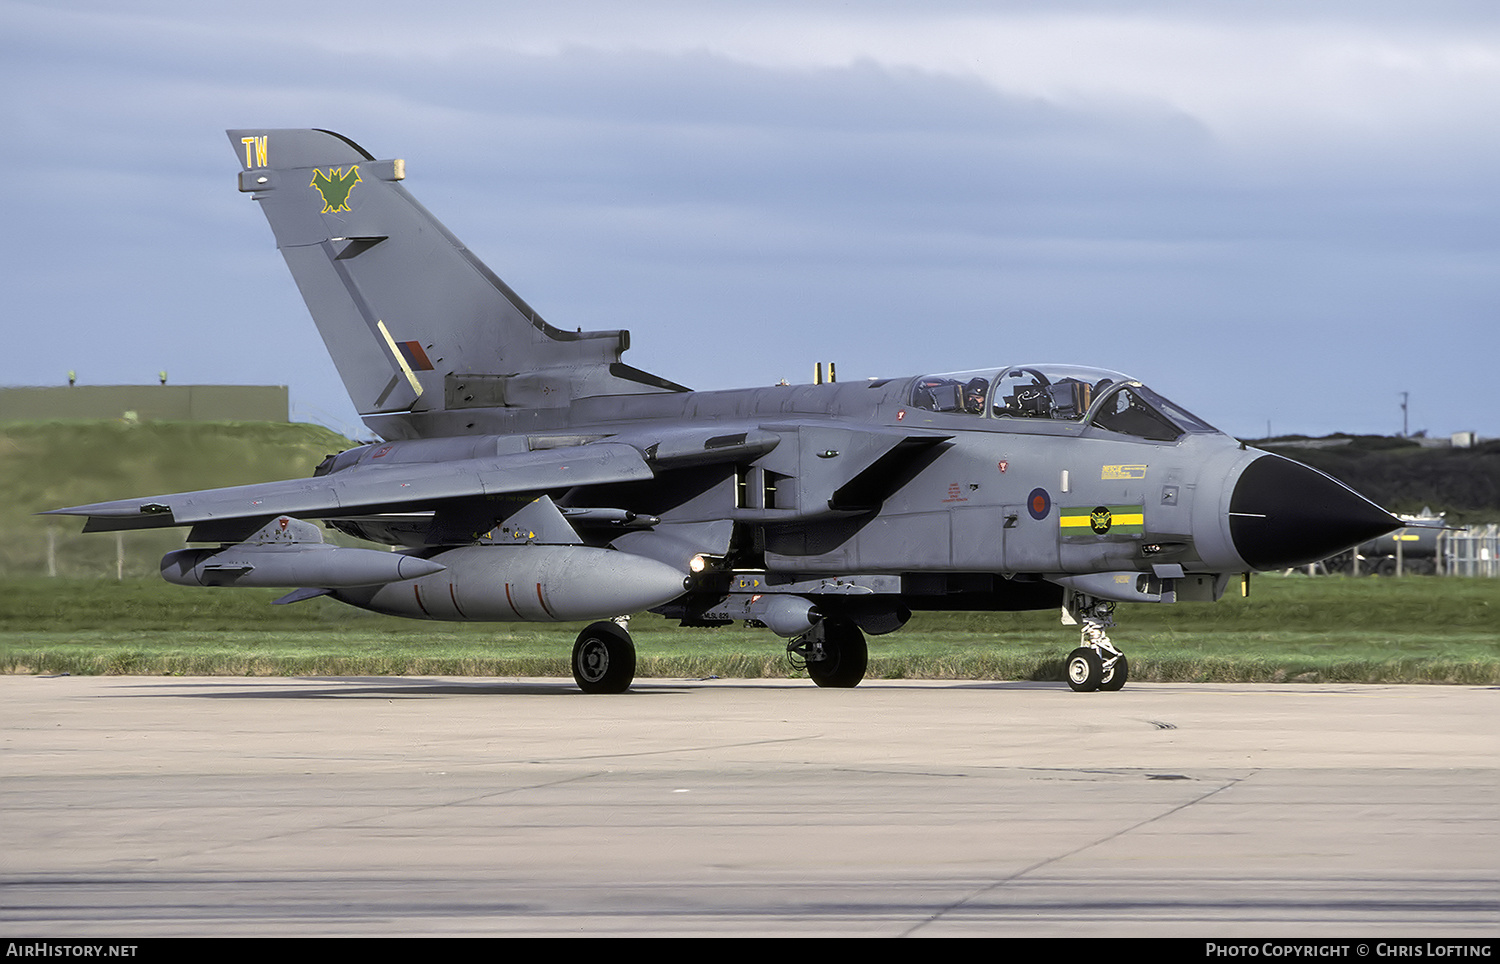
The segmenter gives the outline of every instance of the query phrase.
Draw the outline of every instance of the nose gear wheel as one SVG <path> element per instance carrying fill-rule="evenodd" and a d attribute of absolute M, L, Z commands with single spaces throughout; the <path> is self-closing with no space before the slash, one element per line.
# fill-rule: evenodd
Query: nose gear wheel
<path fill-rule="evenodd" d="M 1129 666 L 1126 656 L 1111 642 L 1105 628 L 1113 625 L 1113 604 L 1079 597 L 1078 603 L 1071 609 L 1081 628 L 1081 646 L 1068 655 L 1065 665 L 1065 674 L 1070 688 L 1077 692 L 1119 691 L 1128 680 Z"/>

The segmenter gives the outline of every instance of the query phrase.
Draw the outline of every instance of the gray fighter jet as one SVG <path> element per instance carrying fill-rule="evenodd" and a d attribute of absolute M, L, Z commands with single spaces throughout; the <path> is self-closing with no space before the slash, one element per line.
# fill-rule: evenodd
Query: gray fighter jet
<path fill-rule="evenodd" d="M 633 680 L 636 654 L 622 616 L 649 610 L 693 627 L 752 621 L 786 639 L 790 657 L 820 686 L 853 687 L 864 677 L 867 635 L 897 631 L 916 610 L 1060 610 L 1083 634 L 1066 663 L 1070 686 L 1081 691 L 1120 689 L 1129 663 L 1106 635 L 1116 603 L 1215 600 L 1248 572 L 1303 565 L 1400 526 L 1400 521 L 1332 478 L 1282 457 L 1247 448 L 1128 375 L 1080 366 L 1030 363 L 865 381 L 698 392 L 622 363 L 628 331 L 567 331 L 552 327 L 406 192 L 403 160 L 378 160 L 347 137 L 321 130 L 231 130 L 228 137 L 242 166 L 238 187 L 259 204 L 355 405 L 382 441 L 328 457 L 312 478 L 115 501 L 55 510 L 88 517 L 85 531 L 187 526 L 189 547 L 162 559 L 164 578 L 183 585 L 292 587 L 283 604 L 322 595 L 375 612 L 434 620 L 595 621 L 578 636 L 571 661 L 578 686 L 589 692 L 623 692 Z M 333 546 L 309 519 L 398 552 Z"/>

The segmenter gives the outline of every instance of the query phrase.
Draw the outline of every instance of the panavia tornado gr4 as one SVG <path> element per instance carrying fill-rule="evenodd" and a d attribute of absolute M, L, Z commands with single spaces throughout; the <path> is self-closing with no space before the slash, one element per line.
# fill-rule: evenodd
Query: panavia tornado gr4
<path fill-rule="evenodd" d="M 1309 563 L 1400 526 L 1399 520 L 1337 481 L 1293 461 L 1245 447 L 1128 375 L 1081 366 L 1027 363 L 863 381 L 698 392 L 622 363 L 628 331 L 564 331 L 550 325 L 406 192 L 403 160 L 379 160 L 346 137 L 322 130 L 234 130 L 227 133 L 242 167 L 238 187 L 260 205 L 354 404 L 381 441 L 331 456 L 307 479 L 130 499 L 54 510 L 88 517 L 86 531 L 188 526 L 187 547 L 162 559 L 163 577 L 184 586 L 290 587 L 283 604 L 322 595 L 379 613 L 434 620 L 589 621 L 571 655 L 576 683 L 587 692 L 623 692 L 633 680 L 636 654 L 623 617 L 647 610 L 695 627 L 749 620 L 785 639 L 790 656 L 820 686 L 853 687 L 867 670 L 866 635 L 898 631 L 915 610 L 1060 610 L 1083 634 L 1066 662 L 1069 685 L 1080 691 L 1120 689 L 1129 664 L 1107 635 L 1116 603 L 1215 600 L 1248 572 Z M 395 551 L 325 544 L 317 523 Z"/>

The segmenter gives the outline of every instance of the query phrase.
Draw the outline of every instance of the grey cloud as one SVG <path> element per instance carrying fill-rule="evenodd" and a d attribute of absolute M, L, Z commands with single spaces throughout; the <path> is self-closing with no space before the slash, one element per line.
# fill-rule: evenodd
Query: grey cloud
<path fill-rule="evenodd" d="M 1444 386 L 1431 428 L 1500 431 L 1476 390 L 1453 385 L 1442 353 L 1495 350 L 1495 146 L 1480 121 L 1441 127 L 1437 140 L 1312 141 L 1302 151 L 1255 155 L 1167 102 L 1087 97 L 1045 99 L 998 90 L 966 74 L 864 61 L 834 67 L 764 66 L 716 53 L 560 45 L 556 53 L 502 51 L 490 39 L 503 14 L 483 13 L 468 42 L 373 53 L 329 33 L 340 18 L 319 7 L 282 32 L 206 16 L 191 23 L 159 3 L 156 22 L 8 8 L 0 46 L 3 118 L 18 139 L 7 165 L 20 190 L 6 202 L 3 303 L 14 350 L 0 364 L 0 382 L 55 381 L 69 367 L 140 380 L 164 366 L 194 380 L 291 381 L 294 395 L 328 409 L 348 407 L 254 205 L 233 190 L 233 162 L 221 129 L 236 125 L 333 127 L 380 155 L 407 157 L 412 191 L 557 325 L 634 328 L 633 364 L 703 387 L 806 377 L 812 360 L 836 358 L 847 378 L 1043 358 L 1098 363 L 1138 373 L 1229 430 L 1375 430 L 1402 377 L 1415 395 Z M 1446 3 L 1428 20 L 1384 5 L 1369 16 L 1443 28 L 1471 8 Z M 1201 3 L 1142 6 L 1152 14 L 1203 16 Z M 1322 15 L 1368 24 L 1353 6 L 1330 5 Z M 920 16 L 895 3 L 879 5 L 880 16 Z"/>

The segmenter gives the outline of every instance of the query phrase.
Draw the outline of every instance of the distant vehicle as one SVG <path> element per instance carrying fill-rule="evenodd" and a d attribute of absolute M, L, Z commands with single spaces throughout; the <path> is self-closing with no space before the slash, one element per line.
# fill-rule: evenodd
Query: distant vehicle
<path fill-rule="evenodd" d="M 1418 514 L 1397 516 L 1406 525 L 1395 531 L 1364 542 L 1358 546 L 1325 560 L 1327 571 L 1347 574 L 1392 576 L 1399 574 L 1434 574 L 1437 570 L 1438 541 L 1445 525 L 1443 514 L 1432 514 L 1429 508 Z"/>
<path fill-rule="evenodd" d="M 1130 376 L 1076 365 L 1021 364 L 848 383 L 698 392 L 622 363 L 628 331 L 564 331 L 548 324 L 405 191 L 402 160 L 378 160 L 344 136 L 321 130 L 234 130 L 228 134 L 243 167 L 239 187 L 259 203 L 352 399 L 368 427 L 387 440 L 333 455 L 308 479 L 121 500 L 54 510 L 88 517 L 85 532 L 188 525 L 188 542 L 210 544 L 168 553 L 162 575 L 179 585 L 295 587 L 283 604 L 322 595 L 375 612 L 436 620 L 595 621 L 578 636 L 571 658 L 575 680 L 587 692 L 623 692 L 634 678 L 635 646 L 617 617 L 647 609 L 695 627 L 741 620 L 769 627 L 819 686 L 854 687 L 867 671 L 866 635 L 897 631 L 916 610 L 1033 610 L 1059 607 L 1083 635 L 1065 664 L 1073 690 L 1118 690 L 1128 678 L 1128 661 L 1106 634 L 1116 602 L 1216 601 L 1240 574 L 1309 563 L 1396 527 L 1399 520 L 1337 481 L 1289 459 L 1247 448 Z M 706 320 L 702 333 L 731 353 L 739 340 L 780 338 L 772 328 L 727 330 Z M 310 519 L 399 553 L 326 545 L 317 526 Z"/>

